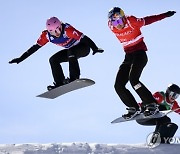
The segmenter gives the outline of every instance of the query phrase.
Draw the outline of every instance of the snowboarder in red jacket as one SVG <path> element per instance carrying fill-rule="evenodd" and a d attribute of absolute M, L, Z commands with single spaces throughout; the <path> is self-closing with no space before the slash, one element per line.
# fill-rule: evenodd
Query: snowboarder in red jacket
<path fill-rule="evenodd" d="M 142 119 L 136 120 L 139 124 L 148 126 L 152 126 L 155 125 L 156 127 L 152 137 L 151 142 L 155 144 L 155 142 L 159 141 L 159 142 L 161 141 L 161 143 L 170 143 L 170 141 L 169 139 L 173 137 L 175 134 L 178 128 L 178 125 L 174 123 L 172 123 L 170 118 L 167 116 L 165 116 L 160 118 L 146 119 Z M 155 98 L 158 105 L 158 107 L 160 111 L 165 110 L 171 110 L 180 115 L 180 106 L 179 106 L 177 101 L 175 100 L 179 97 L 180 93 L 180 88 L 178 85 L 174 84 L 169 84 L 166 90 L 166 92 L 162 91 L 159 92 L 159 91 L 153 94 L 154 98 Z M 158 140 L 158 136 L 159 138 L 160 140 Z M 141 103 L 140 106 L 142 105 Z"/>
<path fill-rule="evenodd" d="M 133 88 L 140 97 L 142 101 L 146 103 L 146 109 L 144 113 L 147 116 L 155 114 L 159 110 L 156 106 L 156 101 L 150 92 L 143 83 L 139 80 L 142 72 L 148 60 L 146 52 L 147 48 L 144 41 L 144 38 L 141 32 L 140 28 L 163 19 L 169 17 L 173 16 L 176 12 L 174 11 L 170 11 L 157 15 L 148 16 L 143 18 L 138 18 L 134 16 L 126 16 L 121 8 L 117 7 L 113 7 L 108 14 L 108 25 L 111 30 L 123 46 L 125 53 L 125 58 L 123 62 L 120 66 L 119 70 L 117 74 L 115 83 L 114 87 L 118 95 L 122 101 L 128 108 L 128 113 L 123 115 L 124 118 L 128 119 L 132 118 L 141 112 L 137 103 L 134 97 L 129 90 L 125 87 L 128 82 L 129 81 Z"/>
<path fill-rule="evenodd" d="M 49 60 L 51 66 L 52 72 L 54 79 L 54 85 L 51 85 L 47 87 L 49 91 L 50 90 L 57 87 L 75 80 L 80 78 L 80 70 L 79 66 L 78 59 L 82 57 L 86 57 L 90 52 L 90 49 L 94 50 L 93 51 L 93 55 L 98 52 L 102 53 L 103 51 L 102 49 L 98 48 L 94 42 L 87 36 L 82 33 L 69 24 L 68 23 L 64 23 L 61 21 L 56 17 L 52 17 L 47 20 L 46 25 L 46 30 L 44 30 L 37 41 L 37 43 L 31 47 L 21 56 L 10 61 L 9 63 L 16 63 L 18 64 L 31 55 L 36 52 L 36 51 L 47 43 L 50 42 L 57 45 L 66 48 L 62 50 L 53 55 Z M 60 63 L 64 63 L 62 62 L 69 62 L 69 70 L 70 78 L 65 78 L 62 68 L 60 64 Z"/>

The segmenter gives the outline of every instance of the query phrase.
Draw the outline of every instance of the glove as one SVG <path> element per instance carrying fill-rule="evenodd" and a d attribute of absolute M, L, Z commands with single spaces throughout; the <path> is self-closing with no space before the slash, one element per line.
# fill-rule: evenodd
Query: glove
<path fill-rule="evenodd" d="M 169 17 L 173 16 L 176 12 L 177 11 L 169 11 L 165 13 L 167 17 Z"/>
<path fill-rule="evenodd" d="M 99 48 L 98 47 L 95 51 L 94 49 L 92 55 L 94 55 L 99 52 L 99 53 L 103 53 L 105 51 L 103 49 Z"/>
<path fill-rule="evenodd" d="M 19 58 L 15 58 L 16 59 L 12 59 L 10 62 L 9 60 L 9 64 L 15 63 L 19 64 L 22 60 Z"/>

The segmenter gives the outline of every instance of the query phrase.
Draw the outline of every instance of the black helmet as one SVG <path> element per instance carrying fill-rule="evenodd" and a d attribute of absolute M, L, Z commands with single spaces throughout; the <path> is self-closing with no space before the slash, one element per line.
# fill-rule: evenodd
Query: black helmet
<path fill-rule="evenodd" d="M 169 84 L 167 88 L 166 93 L 168 96 L 169 97 L 170 97 L 175 100 L 176 99 L 177 99 L 180 94 L 180 87 L 178 85 L 174 84 Z"/>
<path fill-rule="evenodd" d="M 117 7 L 114 7 L 110 9 L 108 13 L 108 17 L 110 20 L 115 13 L 118 13 L 122 16 L 120 17 L 124 17 L 124 12 L 121 8 Z"/>

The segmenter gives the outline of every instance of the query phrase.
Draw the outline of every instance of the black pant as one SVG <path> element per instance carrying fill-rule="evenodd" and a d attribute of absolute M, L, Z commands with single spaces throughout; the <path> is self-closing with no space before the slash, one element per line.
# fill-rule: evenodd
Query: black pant
<path fill-rule="evenodd" d="M 142 119 L 136 120 L 138 124 L 147 126 L 151 126 L 155 125 L 156 126 L 155 131 L 156 132 L 158 132 L 161 125 L 168 124 L 166 123 L 171 123 L 171 119 L 167 116 L 165 116 L 160 118 L 146 119 Z"/>
<path fill-rule="evenodd" d="M 136 120 L 140 125 L 151 126 L 155 125 L 156 126 L 155 129 L 154 133 L 156 134 L 159 133 L 161 138 L 161 143 L 169 143 L 169 140 L 166 140 L 174 136 L 178 128 L 178 127 L 175 123 L 171 123 L 171 119 L 167 116 L 163 116 L 165 117 L 159 118 L 147 119 L 142 119 Z M 153 135 L 152 138 L 154 137 Z"/>
<path fill-rule="evenodd" d="M 51 67 L 54 80 L 56 84 L 62 85 L 65 78 L 62 68 L 60 63 L 67 62 L 69 62 L 69 68 L 70 80 L 74 80 L 80 77 L 80 70 L 79 66 L 78 59 L 82 57 L 86 57 L 90 52 L 90 47 L 83 43 L 79 43 L 78 45 L 74 46 L 69 49 L 65 49 L 58 52 L 52 56 L 49 60 Z"/>
<path fill-rule="evenodd" d="M 116 77 L 115 85 L 114 86 L 117 93 L 122 101 L 126 106 L 131 107 L 139 108 L 139 107 L 135 99 L 129 90 L 125 87 L 129 80 L 131 85 L 141 99 L 141 100 L 147 104 L 155 102 L 155 100 L 150 91 L 145 87 L 143 83 L 139 81 L 141 74 L 148 60 L 147 56 L 145 51 L 135 51 L 137 52 L 130 53 L 125 55 L 125 58 L 123 62 L 120 67 Z"/>

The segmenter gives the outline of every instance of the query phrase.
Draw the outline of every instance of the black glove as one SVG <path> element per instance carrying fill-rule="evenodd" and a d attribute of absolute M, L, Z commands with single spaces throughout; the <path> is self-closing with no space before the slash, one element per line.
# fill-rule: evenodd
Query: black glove
<path fill-rule="evenodd" d="M 94 55 L 99 52 L 99 53 L 103 53 L 105 51 L 103 49 L 99 48 L 98 48 L 94 50 L 93 51 L 92 55 Z"/>
<path fill-rule="evenodd" d="M 10 64 L 15 63 L 19 64 L 22 60 L 19 58 L 14 58 L 16 59 L 11 59 L 13 60 L 9 61 Z"/>
<path fill-rule="evenodd" d="M 173 16 L 176 12 L 177 11 L 169 11 L 165 13 L 167 17 L 169 17 Z"/>

